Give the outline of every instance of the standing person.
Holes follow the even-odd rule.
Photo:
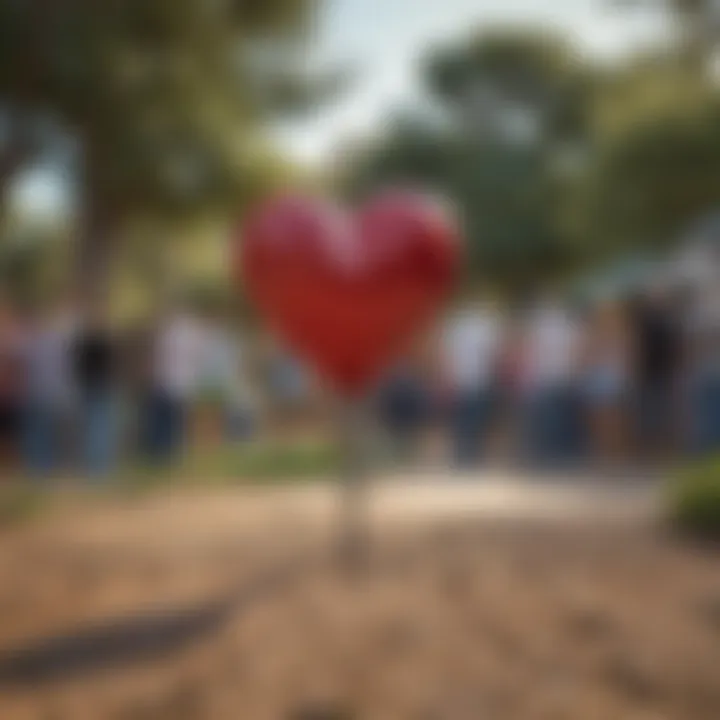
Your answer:
[[[251,375],[250,347],[245,336],[232,337],[232,352],[229,358],[233,365],[229,368],[229,385],[227,427],[229,438],[234,441],[248,439],[256,432],[258,420],[258,400],[254,391]]]
[[[10,304],[0,299],[0,477],[3,472],[16,468],[20,452],[24,404],[24,393],[26,377],[23,336],[18,316]]]
[[[543,303],[531,313],[527,329],[526,366],[523,394],[523,453],[526,459],[534,463],[547,464],[563,463],[576,458],[580,450],[576,389],[575,385],[579,350],[579,338],[577,325],[568,311],[558,303],[551,300]]]
[[[204,419],[208,421],[204,426],[204,438],[212,443],[216,443],[225,439],[228,434],[231,412],[231,401],[237,380],[238,366],[238,346],[225,313],[221,311],[211,311],[202,318],[204,339],[198,379],[198,397],[195,402],[206,403]]]
[[[194,315],[183,308],[174,308],[158,322],[153,355],[152,390],[146,411],[148,416],[147,453],[152,461],[166,463],[176,459],[186,438],[188,418],[192,398],[197,388],[204,350],[202,330]]]
[[[714,282],[699,287],[692,302],[687,323],[688,361],[687,374],[688,404],[687,411],[688,448],[693,454],[704,455],[714,452],[720,451],[720,290]]]
[[[427,363],[423,352],[424,348],[419,348],[394,368],[381,388],[379,397],[381,418],[389,439],[393,458],[401,462],[411,461],[417,457],[417,451],[428,427],[431,414],[431,404]]]
[[[678,421],[680,406],[678,401],[681,366],[683,362],[683,335],[679,318],[673,307],[668,293],[659,287],[652,287],[646,295],[635,302],[634,313],[634,378],[637,410],[636,427],[640,452],[645,460],[658,460],[666,457],[677,449],[679,432]]]
[[[270,361],[270,385],[275,414],[274,423],[275,429],[279,430],[281,435],[295,435],[300,428],[306,425],[311,397],[311,389],[310,377],[301,363],[294,357],[280,348],[276,348]]]
[[[627,430],[626,417],[629,382],[630,349],[627,325],[623,310],[616,302],[606,302],[601,304],[590,313],[584,339],[582,368],[584,405],[588,415],[591,451],[594,460],[602,464],[613,465],[626,458],[626,446]]]
[[[75,324],[70,308],[61,305],[59,309],[42,310],[35,319],[28,338],[27,350],[28,387],[25,420],[25,444],[26,461],[33,474],[46,475],[58,469],[69,469],[76,417],[76,396],[71,357],[71,346]]]
[[[480,302],[462,309],[451,317],[442,340],[442,360],[445,383],[449,397],[450,427],[455,463],[460,467],[470,467],[478,461],[484,452],[490,427],[493,402],[493,383],[501,337],[498,319],[490,305]]]
[[[138,321],[130,327],[123,337],[121,367],[123,393],[130,421],[124,427],[123,446],[127,456],[133,459],[145,459],[150,454],[151,420],[151,406],[154,383],[154,347],[156,332],[156,318],[148,317]]]
[[[117,344],[103,312],[94,308],[87,312],[81,322],[73,340],[71,356],[77,393],[80,434],[81,460],[86,471],[93,477],[105,476],[114,469],[119,432],[118,375],[119,356]]]
[[[517,314],[513,313],[508,319],[507,326],[500,353],[497,376],[497,386],[500,398],[499,403],[501,434],[505,456],[511,456],[516,445],[516,438],[518,429],[521,425],[523,402],[523,392],[526,385],[525,378],[528,367],[527,357],[528,347],[526,335],[523,324]]]

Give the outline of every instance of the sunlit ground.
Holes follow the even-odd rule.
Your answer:
[[[425,481],[394,490],[393,500],[373,499],[388,510],[374,514],[371,568],[358,578],[341,574],[330,558],[336,526],[332,488],[313,484],[160,488],[154,493],[97,498],[90,507],[68,504],[5,527],[0,545],[0,717],[4,720],[202,720],[339,718],[470,720],[481,718],[569,720],[716,720],[720,715],[720,584],[717,549],[678,538],[652,514],[626,514],[629,495],[607,495],[618,513],[594,513],[601,505],[588,495],[583,512],[566,508],[554,514],[482,511],[471,484],[437,487]],[[454,497],[454,517],[438,511]],[[541,487],[534,497],[539,507],[546,492]]]

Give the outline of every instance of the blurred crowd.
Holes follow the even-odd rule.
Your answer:
[[[548,467],[584,462],[610,467],[636,463],[662,463],[675,458],[720,450],[720,289],[713,283],[701,290],[675,291],[655,285],[631,296],[579,306],[549,295],[512,309],[476,298],[452,309],[438,330],[390,372],[375,394],[374,409],[394,458],[417,461],[439,435],[452,463],[465,468],[498,457]],[[166,308],[149,321],[120,333],[98,309],[69,301],[20,311],[7,302],[0,303],[0,467],[39,476],[58,474],[104,477],[126,463],[172,464],[188,448],[191,418],[196,425],[198,407],[213,409],[223,441],[251,438],[259,422],[258,377],[250,367],[250,343],[241,342],[235,323],[223,313],[202,312],[181,306]],[[281,417],[302,424],[309,417],[302,412],[314,387],[300,365],[287,355],[277,352],[266,368],[265,381],[278,399]]]
[[[630,296],[577,305],[548,296],[510,311],[479,300],[458,309],[447,321],[437,341],[398,368],[379,397],[381,412],[398,454],[413,453],[429,428],[448,438],[453,463],[466,468],[486,459],[510,459],[538,467],[558,467],[578,462],[609,468],[640,464],[656,465],[687,455],[701,455],[720,449],[720,289],[714,283],[694,290],[650,286]]]
[[[186,447],[191,408],[211,407],[222,420],[221,432],[234,438],[251,432],[250,389],[242,369],[242,355],[237,335],[221,313],[198,312],[182,305],[165,309],[150,321],[120,330],[94,307],[83,307],[70,300],[42,308],[17,310],[9,303],[0,303],[0,466],[23,470],[34,475],[79,474],[95,477],[106,476],[130,461],[166,464],[176,460]]]

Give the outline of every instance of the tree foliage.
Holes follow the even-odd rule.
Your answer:
[[[204,2],[200,0],[109,0],[100,4],[91,0],[33,0],[28,2],[0,1],[0,101],[16,117],[47,114],[81,137],[90,152],[113,159],[112,187],[131,200],[151,192],[161,200],[182,194],[177,177],[173,178],[173,163],[187,162],[199,177],[205,173],[207,187],[212,177],[221,173],[222,144],[231,145],[228,130],[256,110],[246,76],[248,63],[242,61],[245,47],[275,27],[285,29],[289,20],[297,17],[298,0],[278,0],[262,3],[236,2]]]
[[[606,76],[595,106],[595,129],[599,144],[591,168],[587,222],[597,243],[602,243],[617,253],[632,249],[660,251],[679,240],[698,217],[715,211],[720,201],[720,125],[720,95],[711,62],[718,26],[717,6],[703,0],[673,0],[662,3],[644,3],[666,12],[677,28],[675,43],[634,58]]]
[[[431,52],[423,67],[427,95],[438,103],[443,121],[392,125],[380,142],[357,164],[357,177],[367,184],[415,181],[444,191],[459,204],[465,222],[471,277],[510,291],[562,278],[572,270],[640,252],[660,252],[679,239],[696,218],[717,209],[720,197],[720,94],[711,73],[698,71],[698,54],[687,51],[687,34],[678,32],[678,44],[641,53],[613,67],[593,65],[564,40],[533,29],[487,31]],[[706,18],[707,6],[697,2],[693,7],[667,6],[684,30],[689,18]]]
[[[660,249],[674,242],[695,219],[715,209],[720,201],[720,104],[711,107],[698,108],[693,116],[653,117],[637,124],[619,136],[606,149],[599,161],[596,175],[593,219],[597,228],[619,248],[631,246]]]
[[[0,0],[0,108],[11,131],[0,164],[0,195],[9,175],[28,154],[28,132],[39,119],[51,122],[78,140],[81,156],[81,207],[83,220],[79,241],[80,271],[87,278],[104,276],[103,265],[120,219],[138,211],[171,215],[246,198],[255,186],[253,151],[259,140],[256,131],[261,113],[286,105],[292,88],[296,106],[304,90],[321,92],[323,88],[298,65],[271,64],[262,57],[289,58],[309,30],[313,0],[62,0]]]
[[[425,67],[426,86],[433,95],[447,105],[457,118],[465,118],[475,132],[492,118],[501,123],[508,120],[504,111],[510,109],[531,111],[542,127],[544,139],[567,139],[568,135],[583,134],[587,95],[590,86],[586,65],[574,47],[562,37],[533,28],[497,28],[475,35],[468,40],[439,49],[431,53]],[[497,131],[491,124],[490,131]]]
[[[441,121],[414,119],[395,123],[379,144],[358,163],[355,180],[366,187],[382,183],[413,182],[444,192],[457,203],[463,219],[468,248],[468,277],[505,292],[517,293],[539,281],[551,281],[565,274],[580,258],[580,247],[564,228],[560,189],[564,179],[556,164],[560,154],[587,142],[589,129],[585,113],[588,106],[590,80],[571,47],[559,39],[526,31],[494,31],[435,51],[424,66],[426,90],[440,105]]]

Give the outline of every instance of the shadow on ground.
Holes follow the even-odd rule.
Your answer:
[[[110,619],[102,623],[67,634],[41,639],[30,644],[0,653],[0,687],[35,685],[42,682],[62,681],[82,674],[116,668],[123,665],[165,657],[219,631],[227,620],[248,608],[252,604],[284,588],[309,568],[310,560],[306,558],[297,558],[280,564],[224,596],[196,605],[142,613]]]

